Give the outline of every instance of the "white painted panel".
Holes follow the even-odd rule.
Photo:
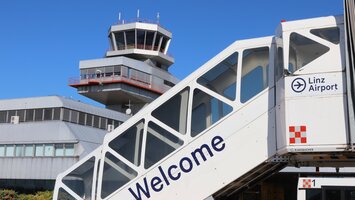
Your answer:
[[[309,97],[297,98],[286,100],[286,107],[287,111],[286,118],[286,135],[290,134],[287,129],[291,126],[307,126],[307,143],[303,144],[294,144],[291,146],[300,145],[312,145],[316,146],[327,145],[343,145],[347,144],[348,138],[347,139],[346,120],[346,112],[344,112],[346,108],[345,100],[345,96],[320,97]],[[287,138],[288,144],[290,144],[288,140]]]
[[[129,188],[136,192],[136,185],[137,181],[142,187],[144,184],[144,178],[146,178],[150,194],[150,198],[155,199],[174,199],[178,200],[193,199],[202,199],[206,198],[211,194],[247,172],[262,162],[266,160],[276,152],[275,146],[269,147],[268,140],[274,140],[273,128],[268,126],[268,113],[265,113],[254,121],[238,131],[232,128],[234,124],[238,124],[238,115],[232,115],[222,123],[216,126],[193,142],[190,145],[176,153],[160,165],[165,173],[173,165],[178,165],[180,160],[184,157],[192,158],[191,153],[203,144],[207,144],[211,146],[211,139],[216,136],[221,136],[225,142],[225,149],[219,152],[212,150],[214,154],[212,158],[208,156],[206,162],[201,162],[198,167],[194,162],[192,170],[188,173],[183,173],[180,169],[176,170],[174,175],[181,173],[180,179],[176,181],[169,179],[169,185],[164,182],[162,174],[157,167],[148,172],[146,175],[133,182],[112,196],[111,199],[135,199],[133,195],[130,193]],[[151,185],[151,180],[155,177],[159,177],[163,182],[161,191],[157,192],[153,191]],[[149,199],[146,197],[143,199]]]

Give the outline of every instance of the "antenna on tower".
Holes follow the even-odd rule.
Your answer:
[[[121,12],[119,12],[118,21],[120,24],[121,22]]]
[[[160,13],[158,11],[157,16],[157,22],[159,25],[160,17]]]
[[[141,10],[137,9],[137,19],[139,19],[140,15],[140,11]]]

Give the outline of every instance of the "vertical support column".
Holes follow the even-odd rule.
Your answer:
[[[147,31],[145,31],[144,40],[143,50],[144,49],[146,49],[146,41]]]
[[[63,121],[64,112],[64,108],[62,108],[64,107],[60,108],[60,121]]]
[[[114,33],[112,31],[111,33],[111,41],[113,45],[114,51],[115,51],[119,50],[117,49],[117,45]]]
[[[135,29],[135,48],[137,48],[137,29]]]
[[[167,42],[165,49],[163,53],[166,54],[167,54],[171,40],[170,38]]]
[[[157,32],[155,32],[154,35],[153,39],[152,46],[151,50],[154,50],[155,42],[157,34]]]
[[[124,36],[125,49],[127,49],[127,45],[126,32],[124,31],[123,30]]]
[[[162,42],[164,36],[161,36],[160,38],[158,47],[157,51],[160,51],[161,46]]]

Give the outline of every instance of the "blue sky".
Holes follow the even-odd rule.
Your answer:
[[[277,25],[282,19],[291,20],[332,15],[338,15],[343,13],[342,0],[297,0],[290,1],[274,0],[270,1],[260,0],[203,0],[181,0],[177,1],[161,0],[94,0],[63,0],[59,1],[49,0],[0,0],[0,66],[1,72],[0,84],[1,88],[0,99],[37,96],[58,95],[70,97],[86,102],[94,103],[88,99],[77,94],[75,89],[67,86],[68,78],[78,76],[79,72],[78,66],[80,60],[101,58],[109,47],[107,33],[109,26],[118,22],[118,12],[122,12],[122,18],[127,20],[135,17],[138,8],[141,18],[156,19],[156,13],[160,12],[160,23],[174,34],[170,47],[170,52],[174,55],[175,63],[170,69],[171,73],[182,79],[236,40],[272,35]]]

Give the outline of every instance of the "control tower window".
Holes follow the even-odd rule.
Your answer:
[[[130,49],[135,48],[135,30],[129,30],[131,31],[126,31],[125,33],[126,35],[127,49]]]
[[[235,100],[236,94],[236,80],[237,74],[238,56],[238,52],[236,52],[231,55],[225,59],[213,68],[207,72],[199,78],[197,80],[198,83],[219,94],[231,100]]]
[[[183,91],[176,95],[171,98],[162,105],[152,112],[152,116],[153,116],[170,127],[179,132],[183,134],[186,134],[187,114],[189,92],[189,88],[187,88],[183,90]]]
[[[121,134],[109,143],[109,147],[111,148],[135,165],[138,166],[140,165],[140,162],[142,142],[144,127],[144,123],[145,122],[141,121],[127,130],[122,134]]]
[[[164,51],[165,51],[168,39],[165,37],[162,38],[162,42],[161,46],[160,51],[164,53]]]
[[[268,83],[268,77],[269,55],[269,47],[262,47],[260,48],[256,48],[244,50],[243,55],[242,67],[241,90],[241,102],[243,103],[247,101],[259,93],[267,87]]]
[[[121,74],[121,66],[114,66],[114,76],[120,76]]]
[[[289,71],[292,73],[300,69],[311,62],[318,58],[324,54],[329,51],[330,48],[315,41],[308,38],[297,33],[291,33],[290,37],[289,58]]]
[[[145,31],[141,30],[137,30],[137,48],[140,49],[144,49],[145,33]]]
[[[118,50],[122,50],[125,49],[124,33],[122,32],[118,32],[114,33],[115,37]]]
[[[108,37],[110,46],[110,50],[109,48],[110,51],[116,50],[115,47],[115,41],[114,37],[115,37],[112,32]]]
[[[156,32],[147,31],[146,35],[145,48],[145,49],[150,50],[152,50],[153,45],[153,41],[155,33]]]
[[[156,36],[154,44],[154,50],[157,51],[159,47],[160,41],[162,37],[163,36],[159,33],[157,33]]]
[[[88,76],[87,78],[88,71],[87,73],[87,69],[81,69],[80,72],[80,79],[83,80],[90,78]]]
[[[105,74],[104,76],[107,77],[112,77],[114,72],[114,67],[112,66],[108,66],[110,67],[106,67],[104,68]]]
[[[95,79],[96,77],[96,68],[90,68],[89,70],[88,68],[87,74],[88,72],[87,79]]]

